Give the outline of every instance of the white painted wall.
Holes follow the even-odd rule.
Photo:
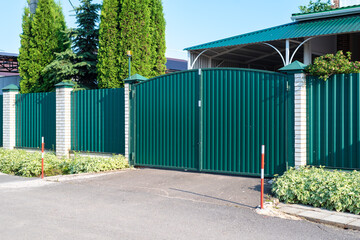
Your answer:
[[[360,0],[339,0],[339,7],[343,7],[356,5],[360,5]]]

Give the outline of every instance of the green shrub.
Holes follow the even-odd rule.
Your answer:
[[[354,61],[356,62],[351,62],[351,52],[347,52],[345,56],[342,51],[337,51],[336,55],[332,54],[328,54],[315,58],[314,63],[309,65],[306,69],[307,72],[312,75],[317,76],[325,81],[333,74],[339,74],[360,73],[360,62]]]
[[[91,172],[97,172],[113,170],[127,168],[129,167],[128,163],[123,156],[119,155],[114,155],[114,156],[110,158],[98,157],[80,156],[75,154],[75,158],[67,162],[67,166],[63,167],[63,171],[69,174],[73,174]]]
[[[122,155],[115,155],[111,157],[93,157],[76,155],[71,159],[60,159],[51,153],[46,153],[44,159],[44,175],[49,176],[64,174],[71,174],[84,173],[97,172],[121,169],[130,167],[127,161]],[[38,177],[41,173],[41,153],[37,152],[29,152],[22,150],[6,150],[0,147],[0,172],[27,177]]]
[[[279,200],[288,203],[298,203],[339,211],[346,211],[357,214],[360,214],[360,172],[354,171],[353,172],[331,171],[326,170],[322,167],[318,168],[312,167],[303,167],[298,170],[292,168],[284,173],[282,176],[275,178],[272,187],[273,192]]]
[[[306,6],[299,6],[299,10],[300,10],[302,14],[305,13],[313,13],[318,12],[327,11],[332,9],[332,6],[330,0],[326,1],[328,2],[323,2],[320,0],[316,0],[318,1],[310,1],[308,5]]]

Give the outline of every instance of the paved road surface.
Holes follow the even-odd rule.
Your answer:
[[[35,180],[20,179],[16,177],[0,175],[0,239],[185,239],[304,239],[360,239],[360,232],[335,228],[308,222],[304,220],[290,220],[259,215],[254,212],[254,208],[258,203],[259,180],[255,178],[250,178],[147,169],[125,171],[94,178],[78,179],[62,182],[47,182]]]

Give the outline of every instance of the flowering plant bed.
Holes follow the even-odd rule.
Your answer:
[[[128,162],[124,156],[120,155],[115,155],[111,157],[98,157],[82,156],[75,154],[73,158],[68,159],[62,158],[58,158],[52,153],[46,153],[44,159],[44,172],[46,176],[51,176],[55,175],[68,174],[86,173],[107,171],[128,168],[129,166]],[[0,147],[0,172],[10,174],[26,177],[39,177],[41,173],[41,152],[28,152],[24,150],[7,150]]]
[[[360,212],[360,172],[356,171],[348,172],[340,171],[336,170],[332,171],[327,170],[322,167],[318,168],[314,167],[303,167],[297,170],[293,168],[287,171],[281,176],[275,177],[272,187],[273,192],[279,200],[288,203],[297,203],[339,211],[348,212],[359,214]]]

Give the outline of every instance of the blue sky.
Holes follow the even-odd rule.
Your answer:
[[[259,0],[255,1],[237,0],[163,0],[165,19],[167,24],[166,29],[166,39],[167,49],[166,56],[169,57],[186,59],[187,54],[181,50],[190,46],[257,30],[287,23],[291,21],[290,17],[292,13],[298,12],[298,6],[308,4],[309,0]],[[27,4],[27,0],[1,0],[0,17],[0,51],[17,53],[20,46],[21,20],[24,8]],[[68,27],[75,27],[75,19],[68,0],[60,0],[67,23]],[[79,5],[79,0],[71,0],[75,6]],[[93,0],[97,3],[101,3],[103,0]]]

